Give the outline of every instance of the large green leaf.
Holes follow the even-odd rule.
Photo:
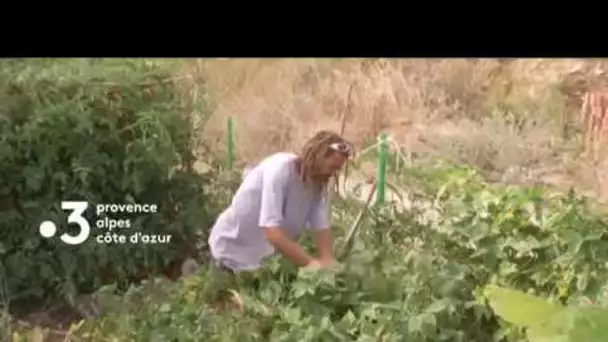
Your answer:
[[[493,285],[487,285],[484,290],[484,295],[488,300],[492,308],[497,314],[510,323],[521,326],[528,327],[537,326],[541,323],[545,322],[555,315],[563,311],[565,309],[558,305],[550,303],[546,300],[514,290],[508,289]]]
[[[569,341],[583,342],[581,341],[590,342],[601,342],[608,341],[608,309],[596,307],[583,307],[576,310],[577,315],[576,315],[573,327],[569,333]]]
[[[494,311],[505,320],[516,325],[527,328],[527,336],[530,342],[602,342],[608,340],[608,309],[596,307],[566,307],[553,304],[544,299],[518,291],[499,287],[494,285],[489,285],[485,288],[484,293]]]

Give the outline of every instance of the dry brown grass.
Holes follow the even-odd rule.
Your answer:
[[[191,85],[191,95],[206,93],[213,102],[214,115],[206,125],[202,140],[214,150],[225,150],[226,117],[233,116],[235,121],[237,159],[243,163],[251,163],[274,151],[296,149],[315,131],[322,128],[339,130],[340,119],[347,106],[345,135],[359,146],[385,129],[414,153],[436,155],[482,167],[504,181],[521,182],[544,180],[565,185],[577,184],[587,189],[600,189],[597,166],[583,167],[578,160],[572,168],[572,160],[581,145],[572,131],[577,126],[575,109],[557,86],[572,72],[602,62],[572,59],[521,59],[515,60],[481,59],[216,59],[212,60],[190,60],[185,63],[182,72],[194,76],[197,82]],[[353,95],[347,102],[347,92],[351,86]],[[597,176],[581,176],[586,173]]]

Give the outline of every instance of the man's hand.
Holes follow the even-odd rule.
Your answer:
[[[334,259],[332,258],[327,258],[320,260],[320,261],[322,268],[326,269],[337,270],[341,269],[341,264]]]
[[[314,259],[305,266],[303,267],[308,270],[313,270],[326,269],[336,271],[341,269],[341,265],[338,262],[331,258],[327,258],[323,259]]]
[[[330,266],[337,263],[337,261],[331,257],[325,257],[327,258],[322,258],[318,259],[322,266],[327,267],[325,266]]]
[[[309,270],[316,270],[320,269],[324,267],[322,263],[319,261],[315,259],[311,260],[305,267],[304,265],[304,269]]]

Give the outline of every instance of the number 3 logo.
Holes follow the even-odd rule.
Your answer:
[[[85,240],[86,241],[90,234],[90,226],[86,219],[82,216],[85,211],[88,207],[88,203],[79,201],[62,201],[61,206],[62,210],[70,210],[71,212],[68,217],[67,220],[68,223],[74,223],[78,225],[80,229],[79,233],[77,235],[73,236],[66,233],[62,234],[60,238],[64,243],[72,245],[82,244]]]

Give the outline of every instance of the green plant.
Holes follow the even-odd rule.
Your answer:
[[[596,303],[603,303],[608,276],[604,262],[607,256],[606,223],[603,218],[590,212],[584,200],[572,193],[564,197],[547,198],[541,189],[508,187],[487,184],[470,169],[447,166],[409,174],[427,194],[440,216],[424,223],[418,219],[418,210],[404,211],[390,204],[373,209],[365,218],[350,255],[340,270],[333,272],[301,272],[280,257],[270,258],[262,269],[247,277],[238,277],[235,282],[218,285],[204,267],[199,273],[175,283],[159,282],[132,287],[124,296],[106,293],[106,310],[101,317],[87,320],[75,330],[72,340],[112,341],[117,340],[144,341],[162,340],[197,341],[387,341],[523,341],[525,336],[502,321],[500,310],[476,296],[477,289],[491,283],[548,298],[553,302],[571,304],[586,298]],[[337,198],[333,206],[337,247],[362,204],[355,201]],[[209,288],[217,287],[218,292],[231,293],[225,301],[234,303],[230,311],[225,304],[205,301]],[[312,241],[307,235],[302,241],[310,249]]]
[[[190,113],[185,112],[172,75],[172,63],[161,60],[70,59],[66,60],[36,59],[31,60],[3,60],[0,65],[0,279],[6,279],[12,308],[26,308],[28,302],[61,298],[72,301],[76,294],[91,291],[103,284],[113,282],[125,284],[137,276],[160,270],[181,254],[200,233],[205,232],[211,218],[207,188],[212,173],[201,175],[192,170],[194,133]],[[96,235],[107,233],[107,228],[99,229],[96,224],[95,204],[124,204],[133,203],[157,205],[158,212],[150,214],[117,213],[108,215],[110,219],[129,219],[133,227],[122,233],[171,234],[170,244],[103,244],[96,242]],[[91,225],[91,236],[83,245],[68,246],[57,239],[43,239],[38,232],[38,225],[45,220],[51,220],[58,225],[58,234],[75,230],[75,225],[68,226],[66,216],[70,213],[61,209],[60,202],[67,200],[88,201],[89,207],[85,215]]]
[[[542,342],[549,341],[572,342],[578,341],[595,342],[605,341],[608,336],[608,327],[605,323],[608,319],[608,311],[607,307],[591,306],[565,306],[549,302],[544,299],[521,292],[496,286],[488,285],[484,290],[484,295],[495,312],[506,321],[526,330],[525,334],[530,342]]]

